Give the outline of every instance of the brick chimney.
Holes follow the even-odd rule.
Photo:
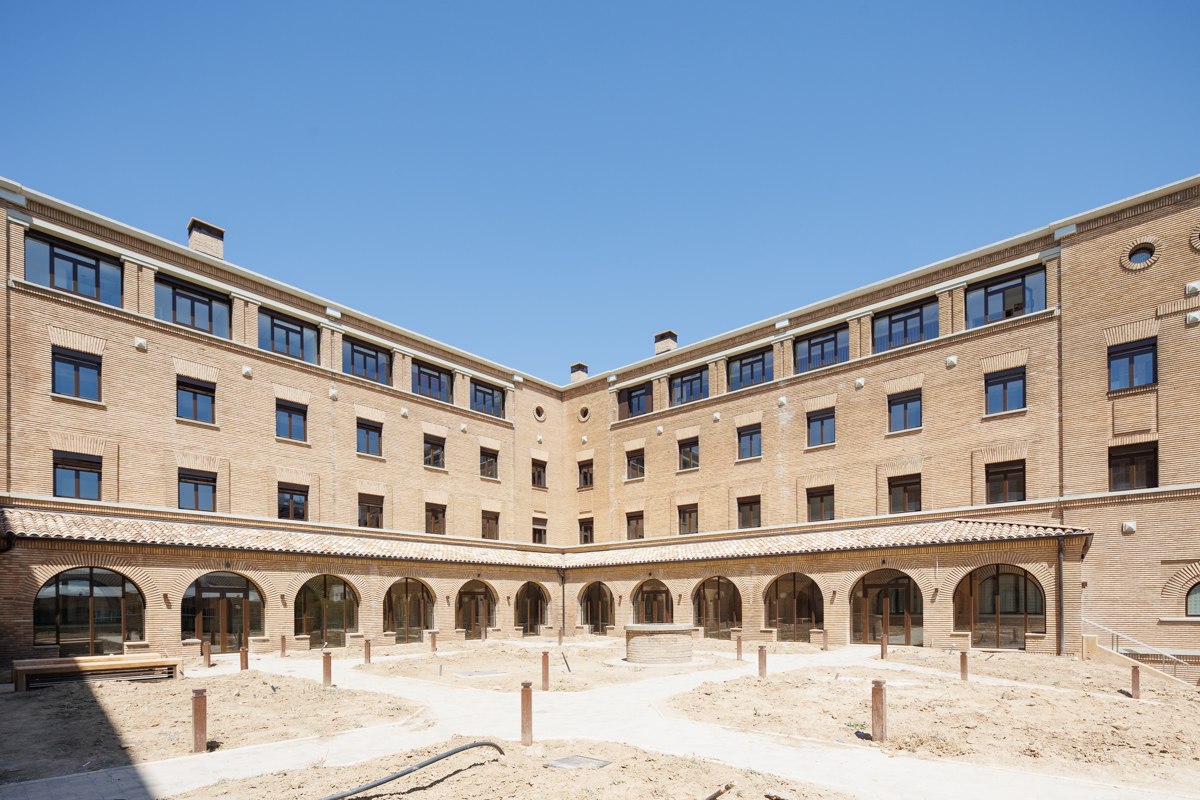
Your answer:
[[[654,340],[654,347],[655,355],[666,353],[675,350],[678,345],[678,337],[676,332],[672,330],[666,330],[655,335]]]
[[[191,250],[223,260],[223,244],[225,231],[221,228],[193,217],[188,224],[188,246]]]
[[[576,383],[584,380],[588,378],[589,370],[588,365],[578,362],[570,366],[571,376],[571,383]]]

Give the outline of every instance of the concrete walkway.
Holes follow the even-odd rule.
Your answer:
[[[753,660],[733,668],[659,677],[582,692],[534,693],[534,739],[584,739],[619,742],[667,754],[699,758],[769,773],[867,798],[908,798],[924,800],[960,800],[966,793],[974,800],[1012,800],[1013,796],[1062,800],[1127,800],[1131,798],[1200,798],[1200,787],[1182,786],[1167,792],[945,760],[929,760],[884,753],[872,747],[833,744],[794,737],[740,731],[687,719],[670,712],[665,701],[706,681],[725,681],[756,673]],[[442,685],[436,682],[373,675],[353,668],[357,661],[334,661],[334,683],[342,687],[386,693],[422,707],[432,726],[418,729],[408,721],[325,736],[247,747],[0,787],[0,800],[48,800],[55,797],[88,800],[154,800],[217,782],[306,767],[313,764],[342,765],[405,752],[456,736],[519,740],[519,695]],[[869,667],[878,670],[944,674],[931,670],[875,660],[872,648],[849,648],[823,653],[770,656],[771,673],[807,668]],[[264,656],[251,660],[255,670],[320,681],[321,660]],[[972,677],[980,683],[1021,686],[1018,682]],[[537,681],[539,669],[532,659],[529,678]],[[224,672],[237,668],[235,662],[212,668]],[[396,769],[405,765],[404,758],[396,758]],[[523,676],[513,675],[515,690]]]

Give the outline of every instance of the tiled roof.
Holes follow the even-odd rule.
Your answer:
[[[254,527],[5,508],[0,513],[3,530],[24,538],[30,538],[289,553],[319,556],[335,556],[547,568],[572,568],[722,559],[1017,540],[1089,534],[1085,528],[991,520],[956,519],[801,533],[754,534],[740,537],[674,539],[660,543],[652,541],[554,552],[515,549],[484,543],[441,542],[362,533],[313,532],[263,527]]]

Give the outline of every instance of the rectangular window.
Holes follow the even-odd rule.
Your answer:
[[[889,431],[898,431],[918,428],[922,427],[922,391],[917,391],[888,396]]]
[[[678,469],[682,471],[684,470],[695,469],[700,466],[700,448],[698,438],[693,438],[678,442],[679,456],[679,464]]]
[[[374,382],[386,385],[391,385],[391,354],[387,352],[344,336],[343,340],[342,369],[343,373],[358,376]]]
[[[155,279],[155,317],[160,320],[188,327],[228,339],[230,335],[230,302],[228,297],[174,279],[170,279],[158,274]]]
[[[85,249],[27,235],[25,239],[25,277],[29,282],[62,290],[93,299],[115,307],[122,307],[123,278],[122,267],[114,260],[89,251]]]
[[[1110,491],[1120,491],[1158,487],[1158,442],[1109,448]]]
[[[1157,384],[1157,339],[1154,338],[1108,348],[1109,391],[1114,391],[1122,389]]]
[[[498,479],[498,451],[480,448],[480,475],[485,478]]]
[[[435,534],[444,535],[446,532],[446,505],[427,503],[425,505],[425,532],[428,534]]]
[[[356,435],[356,448],[358,453],[382,457],[382,424],[359,418],[357,422]]]
[[[742,529],[761,527],[761,501],[759,496],[740,498],[737,500],[738,522],[738,527]]]
[[[583,461],[578,463],[578,472],[579,482],[578,484],[580,488],[589,488],[593,486],[593,460]]]
[[[211,512],[215,512],[215,495],[217,475],[215,473],[191,471],[181,469],[178,473],[178,505],[179,509]]]
[[[986,414],[992,414],[1026,408],[1026,372],[1025,367],[1009,370],[985,375],[985,390]]]
[[[795,341],[794,351],[795,355],[795,370],[797,374],[811,370],[844,362],[849,361],[849,333],[848,326],[842,326],[838,328],[824,331]]]
[[[627,480],[639,479],[645,477],[645,458],[644,449],[626,452],[627,468]]]
[[[319,362],[319,335],[316,327],[268,310],[259,309],[259,349],[315,364]]]
[[[1014,275],[1010,274],[984,283],[969,286],[966,291],[966,324],[968,328],[974,328],[1003,319],[1041,311],[1046,308],[1046,293],[1045,272],[1042,267]]]
[[[306,441],[306,425],[307,407],[283,401],[277,400],[276,407],[276,437],[301,441]]]
[[[678,507],[678,522],[680,534],[697,534],[699,529],[698,522],[698,505],[694,504],[682,505]]]
[[[500,516],[498,512],[483,511],[481,515],[481,535],[483,539],[495,540],[499,540],[499,524]]]
[[[936,338],[939,334],[938,301],[934,299],[920,304],[899,309],[875,316],[873,320],[874,344],[874,352],[879,353],[905,345]]]
[[[538,460],[532,460],[531,469],[531,482],[533,486],[544,488],[547,486],[547,466],[546,462]]]
[[[834,487],[830,486],[807,488],[808,521],[826,521],[834,519]]]
[[[671,395],[670,402],[671,406],[676,406],[707,398],[709,394],[709,371],[707,366],[674,376],[670,378]]]
[[[916,474],[889,478],[889,513],[897,513],[921,511],[921,474]]]
[[[309,488],[305,486],[281,483],[278,486],[278,515],[279,519],[302,520],[307,520],[307,505]]]
[[[449,403],[453,401],[453,377],[452,373],[434,366],[414,361],[412,367],[412,389],[413,393]]]
[[[54,496],[59,497],[74,498],[90,500],[100,500],[102,460],[97,456],[60,452],[55,452],[53,456],[54,480]]]
[[[579,538],[580,544],[590,544],[594,542],[594,534],[593,519],[584,519],[579,521]]]
[[[358,497],[358,527],[381,529],[383,525],[383,510],[384,498],[380,496],[360,493]]]
[[[1025,500],[1025,477],[1026,471],[1025,460],[986,465],[987,503],[1000,503],[1021,501]]]
[[[652,386],[649,382],[641,385],[620,390],[618,394],[618,419],[625,419],[639,416],[651,412],[653,408]]]
[[[808,446],[812,447],[834,443],[836,439],[835,420],[835,409],[831,408],[807,413],[808,429]]]
[[[738,449],[738,460],[762,456],[762,446],[761,425],[752,425],[737,429]]]
[[[177,417],[207,423],[215,423],[215,384],[179,377],[177,381]]]
[[[61,395],[99,401],[101,392],[100,378],[101,374],[101,357],[58,348],[52,348],[52,393]]]
[[[547,520],[542,518],[533,518],[532,523],[532,542],[536,544],[546,544],[548,540],[547,537]]]
[[[445,469],[445,439],[428,435],[424,437],[423,452],[423,462],[425,466],[441,469]]]
[[[470,406],[473,410],[499,418],[503,418],[505,414],[505,390],[472,379],[471,384]]]
[[[639,540],[644,538],[644,516],[643,512],[635,512],[631,513],[627,513],[627,540]]]
[[[773,381],[773,349],[768,347],[764,349],[730,358],[728,362],[728,391],[733,391],[751,386]]]

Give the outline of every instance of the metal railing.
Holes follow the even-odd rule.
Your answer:
[[[1189,666],[1186,662],[1160,649],[1083,617],[1082,622],[1109,634],[1111,645],[1110,649],[1114,652],[1135,657],[1143,654],[1132,650],[1128,653],[1122,653],[1120,647],[1121,640],[1131,643],[1135,646],[1149,651],[1156,656],[1158,661],[1164,665],[1170,664],[1171,672],[1174,677],[1178,677],[1177,672],[1178,665]]]
[[[382,778],[347,791],[327,796],[321,800],[341,800],[390,782],[450,756],[466,750],[478,747],[491,747],[504,756],[504,751],[498,744],[488,741],[478,741],[451,749],[405,769]]]

